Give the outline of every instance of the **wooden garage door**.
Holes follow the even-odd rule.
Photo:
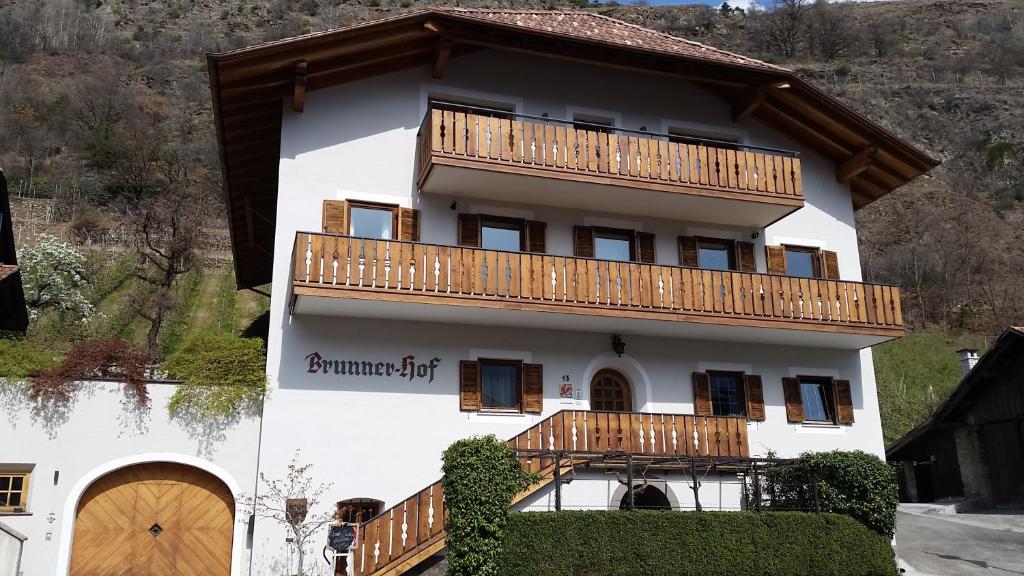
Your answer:
[[[234,502],[229,490],[220,480],[205,472],[188,466],[168,463],[149,463],[120,469],[99,479],[83,494],[77,511],[72,550],[70,575],[74,576],[123,575],[141,576],[198,575],[229,575],[234,517]]]

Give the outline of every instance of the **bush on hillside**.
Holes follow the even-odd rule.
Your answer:
[[[490,435],[469,438],[457,441],[447,448],[443,454],[442,479],[445,504],[448,514],[445,522],[447,557],[449,564],[448,576],[495,576],[499,573],[498,557],[501,551],[501,542],[511,500],[537,479],[523,471],[516,454],[507,444]]]
[[[239,337],[226,334],[208,333],[194,336],[185,341],[163,365],[168,377],[183,380],[170,399],[168,409],[171,415],[186,412],[214,419],[230,418],[240,411],[251,411],[257,408],[266,391],[266,360],[264,346],[261,340]]]
[[[752,513],[748,512],[586,511],[512,513],[504,532],[499,571],[500,576],[727,576],[892,576],[897,573],[892,549],[888,539],[841,515],[788,512]]]
[[[898,482],[896,472],[875,455],[860,451],[842,451],[804,453],[797,461],[770,468],[765,472],[762,493],[770,496],[771,506],[780,509],[816,509],[850,516],[881,535],[891,537],[895,530],[895,515],[898,502]]]

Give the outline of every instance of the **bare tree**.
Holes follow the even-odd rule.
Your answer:
[[[851,19],[848,4],[832,4],[824,0],[818,0],[810,11],[809,18],[809,39],[812,49],[822,58],[827,61],[831,61],[838,57],[846,54],[853,43],[853,37]]]
[[[775,0],[772,10],[768,12],[763,16],[765,28],[764,35],[770,51],[787,59],[796,58],[806,39],[808,18],[811,7],[807,0]]]
[[[138,303],[139,314],[151,323],[147,336],[147,349],[154,357],[158,351],[160,331],[168,315],[178,305],[172,289],[178,277],[192,270],[199,250],[205,242],[205,227],[210,214],[211,194],[192,171],[195,164],[175,152],[167,152],[158,163],[160,178],[160,190],[141,205],[135,219],[135,246],[141,262],[136,276],[152,288]]]
[[[337,0],[316,0],[315,3],[318,19],[323,30],[332,30],[338,27],[340,23],[342,10],[341,3]]]
[[[259,476],[260,484],[257,495],[250,498],[244,497],[240,499],[243,507],[251,508],[255,517],[272,520],[287,528],[291,545],[296,550],[297,566],[295,576],[306,576],[305,558],[311,552],[308,548],[316,537],[323,537],[320,530],[335,520],[335,510],[317,512],[322,497],[331,487],[331,483],[314,485],[308,473],[313,466],[309,464],[300,464],[300,451],[296,451],[287,467],[287,472],[284,478],[280,480],[269,479],[261,472]]]

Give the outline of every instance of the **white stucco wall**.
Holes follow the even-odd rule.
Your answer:
[[[676,236],[687,233],[748,240],[755,231],[759,268],[764,271],[763,246],[782,242],[817,246],[838,252],[843,279],[859,280],[861,276],[849,187],[835,182],[835,166],[815,151],[753,120],[731,123],[729,102],[687,82],[523,55],[487,51],[451,60],[441,81],[432,79],[427,66],[309,93],[301,115],[284,105],[274,270],[267,369],[273,390],[266,406],[260,471],[279,477],[296,449],[301,449],[303,461],[312,465],[315,482],[333,482],[324,502],[356,497],[379,498],[389,507],[440,476],[440,452],[457,437],[488,433],[510,438],[536,421],[536,417],[469,414],[458,411],[457,361],[479,357],[520,358],[545,365],[545,413],[588,406],[589,377],[600,368],[617,367],[633,381],[638,410],[693,413],[691,371],[733,368],[763,375],[767,422],[748,424],[753,453],[792,456],[806,450],[861,448],[881,455],[883,450],[870,350],[848,351],[627,336],[627,355],[619,358],[610,353],[607,334],[492,328],[334,317],[288,316],[287,296],[295,231],[319,231],[323,199],[355,199],[393,203],[420,208],[423,242],[455,244],[456,213],[468,211],[520,216],[546,221],[548,253],[570,255],[572,226],[612,221],[657,234],[658,261],[677,265]],[[447,96],[513,104],[517,112],[569,119],[573,110],[613,116],[621,128],[660,130],[684,126],[735,135],[746,143],[800,151],[806,207],[760,231],[687,221],[686,214],[667,214],[662,219],[593,212],[582,206],[572,210],[461,198],[455,210],[444,194],[418,194],[414,184],[416,136],[430,98]],[[852,382],[856,422],[852,427],[811,427],[786,423],[780,378],[797,374],[842,377]],[[434,382],[309,374],[304,358],[314,351],[333,359],[397,362],[410,353],[419,361],[441,358]],[[254,538],[253,574],[273,574],[287,554],[282,530],[258,521]],[[580,390],[581,400],[566,406],[558,399],[558,380],[565,374]],[[595,480],[571,489],[585,499],[609,488],[606,481]],[[542,492],[532,504],[541,506]]]
[[[216,425],[193,420],[171,418],[167,411],[167,402],[174,389],[174,384],[151,383],[147,386],[153,402],[147,411],[137,410],[125,397],[119,384],[104,382],[83,382],[75,400],[70,406],[41,406],[29,401],[23,383],[0,382],[0,437],[5,439],[0,454],[0,467],[20,466],[31,468],[27,512],[19,515],[0,514],[0,520],[25,535],[22,571],[25,576],[67,574],[75,512],[79,498],[93,481],[105,474],[132,464],[157,461],[175,462],[201,468],[223,480],[237,500],[242,493],[254,494],[260,424],[258,415],[239,415],[237,421]],[[232,574],[248,574],[247,511],[237,510],[233,545]]]

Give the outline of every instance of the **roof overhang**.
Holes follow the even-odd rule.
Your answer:
[[[527,27],[481,18],[466,10],[430,9],[328,32],[317,33],[207,56],[227,201],[237,283],[241,289],[269,283],[271,276],[283,100],[300,110],[306,92],[439,61],[483,49],[514,51],[680,78],[699,84],[732,101],[735,118],[754,116],[836,161],[838,179],[850,182],[854,207],[859,208],[934,168],[939,162],[788,70],[740,57],[724,58],[679,53],[590,36],[572,36],[537,27]],[[707,48],[709,54],[728,54]]]

